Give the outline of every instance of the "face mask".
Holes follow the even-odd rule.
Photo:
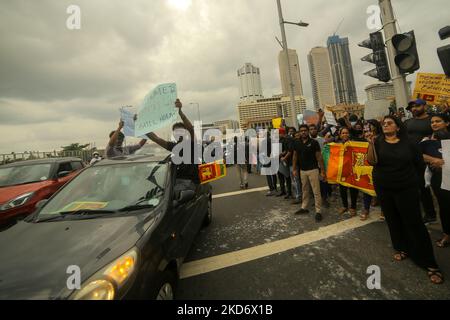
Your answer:
[[[352,127],[357,123],[355,122],[350,122]]]

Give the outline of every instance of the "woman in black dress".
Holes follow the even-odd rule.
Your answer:
[[[445,280],[436,263],[429,234],[423,222],[420,210],[419,179],[416,172],[421,172],[416,169],[423,165],[423,157],[417,145],[410,143],[404,131],[402,121],[392,116],[386,116],[382,122],[382,134],[376,139],[369,143],[368,162],[374,166],[373,174],[374,186],[387,222],[393,246],[396,251],[393,258],[399,262],[410,256],[416,264],[428,271],[428,275],[432,283],[440,284]]]

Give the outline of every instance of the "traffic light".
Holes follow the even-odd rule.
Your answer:
[[[397,34],[392,37],[392,43],[396,52],[395,58],[394,60],[401,74],[409,74],[414,72],[420,68],[419,56],[418,55],[415,36],[414,31],[410,31],[402,34]]]
[[[373,52],[362,58],[360,60],[375,64],[376,68],[369,71],[364,74],[378,79],[381,81],[386,82],[391,80],[389,67],[384,44],[383,37],[381,32],[375,32],[370,34],[370,38],[358,44],[361,47],[372,49]]]
[[[446,45],[446,46],[438,48],[437,51],[440,61],[444,71],[447,77],[450,77],[450,45]],[[439,34],[441,41],[450,37],[450,26],[443,27],[445,28],[440,29]]]

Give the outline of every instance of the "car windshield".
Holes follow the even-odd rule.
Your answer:
[[[49,201],[42,209],[38,216],[57,215],[75,213],[107,213],[114,212],[133,207],[150,206],[157,206],[164,192],[164,188],[167,170],[167,164],[161,164],[156,162],[145,163],[115,164],[91,167],[82,172]]]
[[[49,179],[50,175],[51,164],[37,164],[33,165],[28,165],[0,168],[0,187],[10,186],[15,185],[44,181]]]

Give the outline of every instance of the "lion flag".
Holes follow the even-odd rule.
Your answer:
[[[226,166],[223,162],[217,161],[216,162],[204,164],[198,166],[199,176],[201,184],[203,184],[220,179],[226,176]]]
[[[369,165],[367,161],[368,143],[366,142],[355,142],[351,141],[344,144],[336,143],[331,143],[325,146],[323,150],[323,154],[327,178],[328,182],[358,189],[372,196],[376,196],[374,189],[372,175],[373,167]]]

